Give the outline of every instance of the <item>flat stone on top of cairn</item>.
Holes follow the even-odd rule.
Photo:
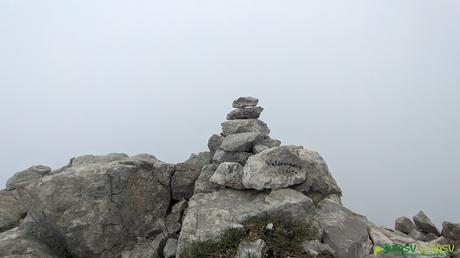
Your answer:
[[[232,107],[234,108],[238,108],[253,107],[257,106],[258,102],[258,99],[253,97],[239,97],[238,99],[233,101]]]

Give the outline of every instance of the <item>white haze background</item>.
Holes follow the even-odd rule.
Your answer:
[[[460,1],[389,0],[385,1],[250,1],[246,0],[224,1],[97,1],[1,0],[0,7],[0,181],[2,186],[13,173],[35,164],[44,164],[56,168],[65,165],[71,157],[83,154],[104,154],[112,152],[150,153],[167,162],[182,162],[193,152],[205,151],[208,137],[220,131],[220,124],[231,109],[231,102],[235,97],[250,95],[258,97],[265,110],[261,118],[270,125],[273,137],[281,139],[284,144],[301,144],[320,153],[327,161],[333,175],[344,191],[343,203],[353,210],[366,215],[378,224],[392,225],[396,216],[411,216],[422,209],[439,225],[444,220],[460,222],[459,184],[460,150]]]

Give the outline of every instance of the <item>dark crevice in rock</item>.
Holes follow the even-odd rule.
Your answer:
[[[370,255],[371,253],[372,255],[373,249],[374,251],[375,244],[373,240],[372,239],[370,231],[370,228],[368,228],[368,239],[371,243]]]
[[[163,230],[162,229],[158,229],[156,230],[152,230],[152,231],[147,233],[145,236],[146,239],[152,240],[159,234],[163,232]]]
[[[169,192],[169,198],[170,196],[169,205],[167,209],[166,214],[167,215],[169,215],[171,212],[172,207],[175,203],[179,202],[173,199],[172,183],[173,177],[176,171],[176,165],[174,165],[173,168],[173,170],[169,177],[168,181],[169,185],[167,188],[165,187]]]
[[[171,214],[172,208],[175,204],[180,202],[179,200],[171,199],[170,202],[169,206],[167,210],[166,215],[167,215]]]
[[[68,245],[63,235],[64,232],[60,232],[52,226],[47,224],[43,219],[34,217],[33,214],[29,214],[30,218],[30,221],[23,223],[20,227],[28,232],[32,236],[39,241],[50,248],[58,257],[69,258],[73,258],[71,253],[71,249]],[[45,217],[45,212],[42,210],[41,214]]]
[[[158,255],[160,258],[164,258],[163,251],[167,241],[168,237],[164,236],[164,239],[161,240],[159,246],[158,251]]]

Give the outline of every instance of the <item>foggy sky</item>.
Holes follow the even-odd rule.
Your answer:
[[[231,109],[231,101],[239,96],[256,96],[265,109],[261,117],[271,128],[271,137],[281,139],[284,144],[298,144],[317,151],[323,156],[344,193],[343,200],[346,206],[377,223],[392,226],[395,218],[402,215],[412,216],[422,209],[439,225],[443,220],[460,221],[459,183],[460,149],[460,1],[295,1],[249,0],[216,1],[49,1],[1,0],[0,9],[0,185],[16,172],[37,164],[49,165],[54,169],[66,164],[70,158],[78,155],[123,152],[128,154],[151,153],[164,161],[179,162],[188,158],[191,153],[207,150],[207,140],[211,134],[220,132],[220,124]]]

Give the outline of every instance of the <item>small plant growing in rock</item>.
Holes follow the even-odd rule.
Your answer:
[[[226,230],[218,242],[196,242],[185,251],[179,258],[234,258],[239,245],[243,241],[254,241],[261,238],[266,244],[265,253],[264,257],[271,258],[285,257],[306,258],[312,257],[304,251],[302,247],[302,242],[313,239],[317,233],[311,225],[303,221],[290,219],[283,219],[273,216],[266,216],[262,217],[253,217],[249,218],[242,223],[243,228],[233,229]],[[265,227],[270,223],[274,224],[272,230]]]

